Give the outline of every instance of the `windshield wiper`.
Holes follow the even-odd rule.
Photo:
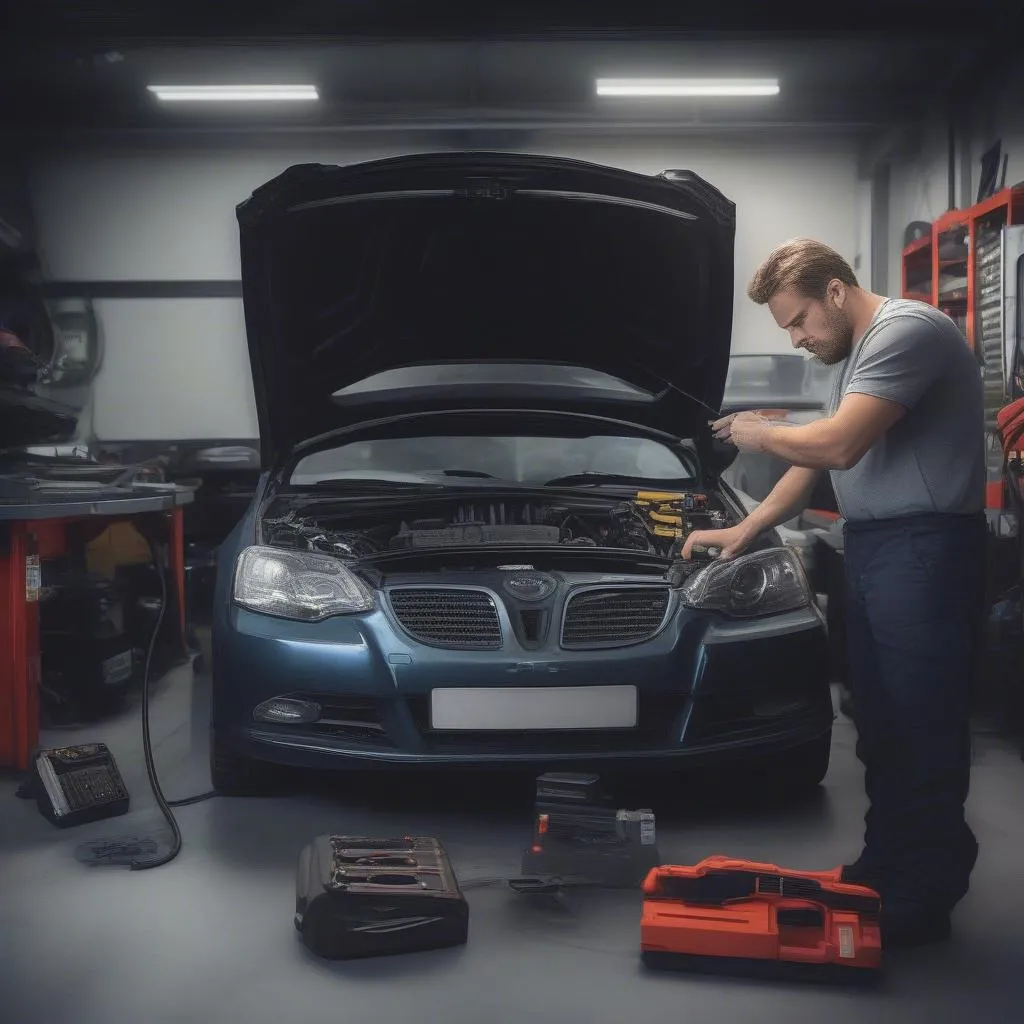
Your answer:
[[[545,482],[544,487],[559,486],[579,486],[583,485],[596,486],[617,483],[628,485],[650,486],[651,482],[641,477],[592,471],[555,478]]]
[[[467,469],[461,469],[455,468],[453,469],[445,469],[441,471],[445,476],[475,478],[490,479],[494,479],[493,475],[483,471]]]
[[[443,485],[426,482],[410,481],[402,481],[368,478],[350,478],[348,479],[327,479],[317,481],[307,486],[315,490],[343,491],[350,490],[362,491],[371,490],[443,490]]]

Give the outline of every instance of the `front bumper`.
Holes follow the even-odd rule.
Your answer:
[[[666,762],[697,765],[767,755],[815,740],[830,730],[834,714],[828,678],[829,660],[825,627],[814,610],[748,623],[719,623],[684,613],[655,643],[587,656],[568,652],[551,662],[495,666],[493,658],[420,657],[416,666],[375,649],[381,630],[361,628],[353,622],[335,624],[331,639],[315,645],[291,629],[288,636],[270,636],[281,626],[245,613],[235,614],[229,632],[214,644],[213,728],[218,746],[258,760],[306,768],[487,767],[551,764],[589,766]],[[429,692],[434,686],[475,685],[498,679],[494,685],[582,685],[630,681],[638,686],[639,720],[635,729],[553,732],[434,732],[429,725]],[[321,721],[310,725],[273,725],[254,721],[252,711],[259,702],[284,694],[318,702],[323,710]]]
[[[301,734],[286,735],[254,729],[238,730],[226,735],[216,731],[217,741],[232,751],[254,759],[284,766],[321,770],[381,769],[409,767],[482,769],[570,764],[581,769],[650,767],[669,764],[682,767],[720,764],[776,754],[822,737],[831,725],[833,715],[809,716],[801,722],[719,741],[660,748],[625,750],[594,743],[592,751],[574,743],[571,748],[557,746],[558,740],[552,737],[532,751],[521,748],[503,751],[478,749],[459,751],[431,752],[373,749]]]

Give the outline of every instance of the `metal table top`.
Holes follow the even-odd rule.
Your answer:
[[[106,487],[101,484],[89,487],[73,485],[66,488],[57,486],[57,482],[52,482],[44,487],[27,487],[20,493],[0,494],[0,521],[26,521],[89,517],[107,517],[166,511],[192,503],[195,494],[191,488],[170,484],[137,484],[126,487]]]

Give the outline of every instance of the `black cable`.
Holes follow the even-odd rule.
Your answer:
[[[157,617],[148,646],[142,678],[142,717],[144,758],[153,795],[172,832],[172,843],[169,852],[161,857],[156,857],[157,844],[149,837],[125,836],[86,845],[80,852],[87,863],[127,864],[131,870],[144,870],[166,865],[179,854],[182,846],[182,836],[171,807],[192,805],[219,795],[216,790],[173,801],[166,801],[156,772],[152,749],[149,708],[153,657],[165,616],[168,597],[164,548],[160,543],[146,536],[153,564],[160,582],[161,596]]]
[[[162,545],[147,538],[154,564],[160,581],[161,599],[156,622],[149,644],[143,674],[143,690],[142,715],[144,758],[153,795],[171,830],[173,838],[171,849],[162,857],[150,860],[132,860],[129,867],[133,870],[144,870],[165,865],[175,858],[181,850],[182,840],[180,829],[172,811],[165,799],[156,773],[152,750],[149,711],[150,688],[152,660],[166,611],[168,591]]]
[[[165,567],[160,545],[154,542],[148,542],[161,585],[161,605],[147,654],[143,676],[143,706],[142,710],[144,753],[151,786],[158,804],[174,834],[174,842],[171,852],[164,858],[154,862],[132,862],[132,868],[139,870],[163,865],[173,859],[180,852],[181,844],[180,830],[170,808],[194,805],[221,795],[215,790],[166,802],[157,777],[151,751],[149,719],[149,694],[152,657],[162,624],[168,591],[166,582]]]
[[[175,807],[187,806],[199,803],[222,795],[214,789],[207,792],[193,796],[176,800],[168,801],[168,806]]]

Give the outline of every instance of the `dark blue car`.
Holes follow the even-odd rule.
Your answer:
[[[298,166],[264,186],[238,208],[247,330],[264,469],[254,501],[220,551],[213,636],[212,774],[219,791],[240,794],[259,790],[269,764],[325,768],[557,766],[599,768],[748,760],[752,772],[772,771],[788,785],[818,784],[827,769],[833,716],[824,625],[798,558],[770,534],[742,559],[716,563],[713,550],[685,563],[678,556],[689,530],[733,523],[744,513],[720,476],[731,455],[717,447],[707,426],[721,404],[729,357],[733,296],[734,206],[689,171],[647,176],[561,159],[490,154],[441,154],[399,158],[348,167]]]

